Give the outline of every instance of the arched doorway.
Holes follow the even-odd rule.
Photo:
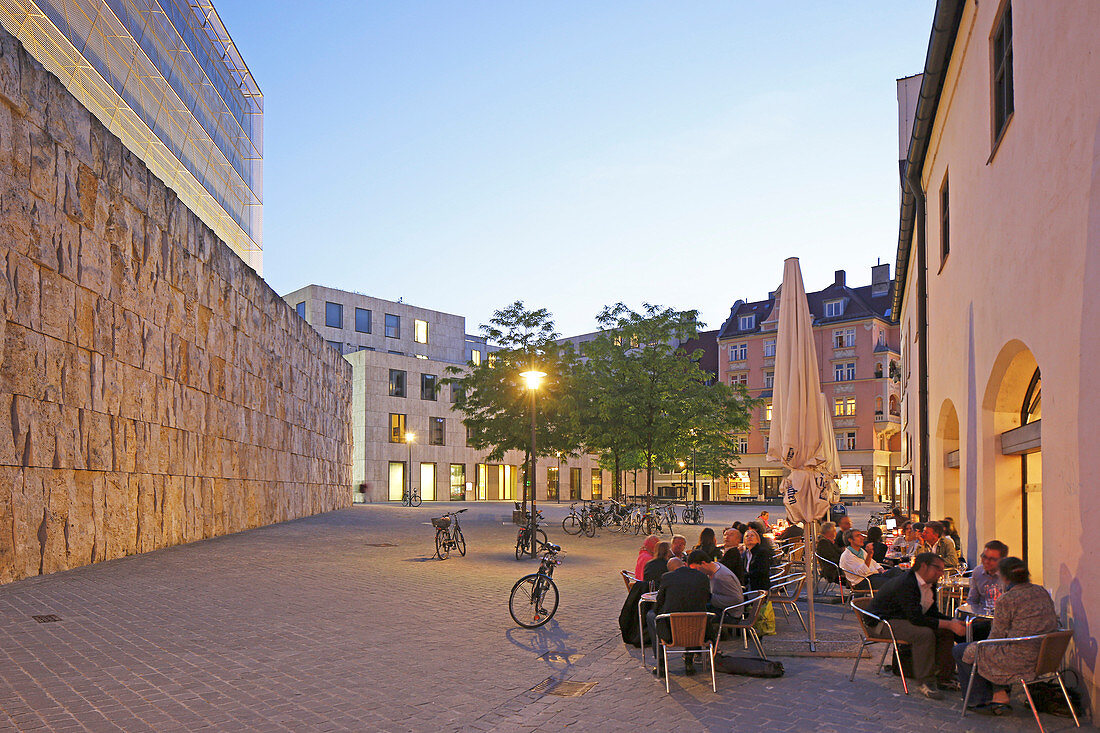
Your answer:
[[[988,438],[992,465],[992,481],[981,481],[982,507],[988,516],[981,526],[993,533],[979,539],[983,542],[995,537],[1007,543],[1011,554],[1022,557],[1028,564],[1034,582],[1043,583],[1043,541],[1041,422],[1041,370],[1032,352],[1020,341],[1012,341],[1004,346],[994,365],[982,404],[986,412],[983,427],[991,430],[983,438]],[[983,471],[983,479],[990,474]],[[991,512],[993,522],[987,520]]]
[[[941,517],[952,517],[957,523],[961,521],[960,480],[959,422],[957,412],[951,400],[945,400],[941,407],[937,424],[934,458],[937,467],[931,473],[935,493],[939,494],[939,506],[933,508],[933,513]],[[941,491],[935,492],[937,482]],[[961,552],[966,548],[959,548]]]

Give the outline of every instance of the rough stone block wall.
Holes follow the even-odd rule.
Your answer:
[[[350,366],[209,229],[8,33],[0,28],[0,371],[0,583],[219,535],[350,505]]]

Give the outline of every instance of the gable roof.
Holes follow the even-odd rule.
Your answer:
[[[824,289],[806,294],[814,326],[838,324],[875,317],[890,321],[892,313],[894,280],[887,289],[875,295],[872,284],[855,288],[835,282]],[[763,329],[762,325],[773,311],[781,295],[777,290],[766,300],[751,302],[737,301],[731,309],[730,316],[719,331],[718,339],[734,338],[764,332],[776,333],[773,328]],[[825,304],[839,299],[845,301],[841,315],[825,317]],[[756,315],[753,327],[748,329],[740,329],[740,317],[744,315]]]

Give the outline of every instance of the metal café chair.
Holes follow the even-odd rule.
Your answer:
[[[668,657],[669,653],[682,655],[705,652],[709,663],[712,680],[712,690],[716,693],[716,681],[714,660],[715,650],[715,642],[706,638],[708,621],[715,614],[708,612],[678,612],[662,614],[656,617],[658,623],[663,619],[667,619],[670,625],[671,641],[658,640],[663,656],[666,693],[670,692]]]
[[[821,591],[822,594],[826,593],[831,586],[835,585],[838,589],[840,596],[841,603],[844,603],[844,592],[842,584],[840,582],[840,572],[837,564],[815,553],[815,556],[818,562],[818,577],[826,583]],[[838,580],[832,580],[834,576]]]
[[[628,592],[636,581],[636,578],[632,572],[627,570],[622,570],[621,573],[624,582],[628,591]]]
[[[1073,635],[1072,630],[1060,630],[1044,634],[1009,638],[991,639],[974,642],[977,649],[971,674],[962,706],[962,714],[965,718],[975,675],[979,674],[979,667],[983,652],[996,646],[1029,645],[1033,647],[1038,642],[1039,648],[1034,670],[1029,678],[1019,679],[1041,733],[1045,732],[1028,685],[1035,682],[1053,679],[1057,680],[1065,698],[1076,725],[1079,729],[1080,723],[1062,678],[1061,667],[1062,661]]]
[[[806,575],[802,573],[794,576],[778,584],[773,584],[770,594],[772,605],[782,607],[785,618],[789,621],[789,609],[794,609],[804,629],[808,631],[803,617],[797,605],[797,601],[806,582]]]
[[[899,645],[906,645],[910,642],[896,639],[890,622],[870,612],[867,608],[873,598],[858,598],[852,600],[851,606],[855,611],[860,623],[860,628],[862,639],[849,680],[853,681],[865,648],[876,643],[884,643],[890,645],[885,649],[876,669],[876,675],[880,674],[888,653],[893,650],[895,663],[901,677],[904,693],[908,695],[908,687],[900,655]],[[880,626],[879,633],[875,634],[871,630],[868,624]],[[881,633],[884,629],[888,634]]]
[[[753,640],[758,653],[762,658],[767,659],[759,637],[754,627],[762,607],[768,596],[767,592],[760,590],[745,593],[745,599],[742,603],[724,608],[719,617],[719,633],[725,629],[740,630],[744,636],[744,642],[747,649],[749,637]]]

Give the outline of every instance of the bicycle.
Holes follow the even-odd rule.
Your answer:
[[[562,524],[563,530],[570,535],[577,535],[583,532],[587,537],[593,537],[595,533],[596,523],[591,512],[587,506],[583,506],[580,511],[576,510],[575,504],[571,504],[570,513],[563,519]]]
[[[559,600],[558,589],[552,578],[555,566],[560,565],[561,561],[557,557],[562,551],[560,546],[547,543],[543,546],[541,563],[538,572],[527,575],[518,580],[512,588],[509,600],[509,610],[514,622],[525,628],[537,628],[547,623],[554,615],[557,609]]]
[[[535,540],[536,548],[533,552],[530,548],[532,528],[529,521],[529,515],[524,516],[525,521],[518,531],[515,549],[515,556],[517,560],[521,559],[524,555],[533,555],[537,553],[539,549],[549,545],[546,533],[539,527],[539,523],[543,518],[542,511],[536,511],[536,520],[534,524]]]
[[[695,500],[688,503],[682,511],[682,520],[684,524],[702,524],[704,517],[703,510]]]
[[[403,506],[410,507],[418,507],[421,505],[422,501],[419,490],[414,488],[403,491],[401,502]]]
[[[670,532],[672,530],[677,518],[676,511],[674,505],[671,503],[657,509],[656,512],[659,521],[663,519],[667,524]]]
[[[469,510],[463,509],[455,512],[446,513],[441,517],[431,519],[432,524],[436,529],[435,545],[437,557],[442,560],[447,558],[451,549],[457,549],[461,557],[466,555],[466,543],[459,524],[458,514]]]

